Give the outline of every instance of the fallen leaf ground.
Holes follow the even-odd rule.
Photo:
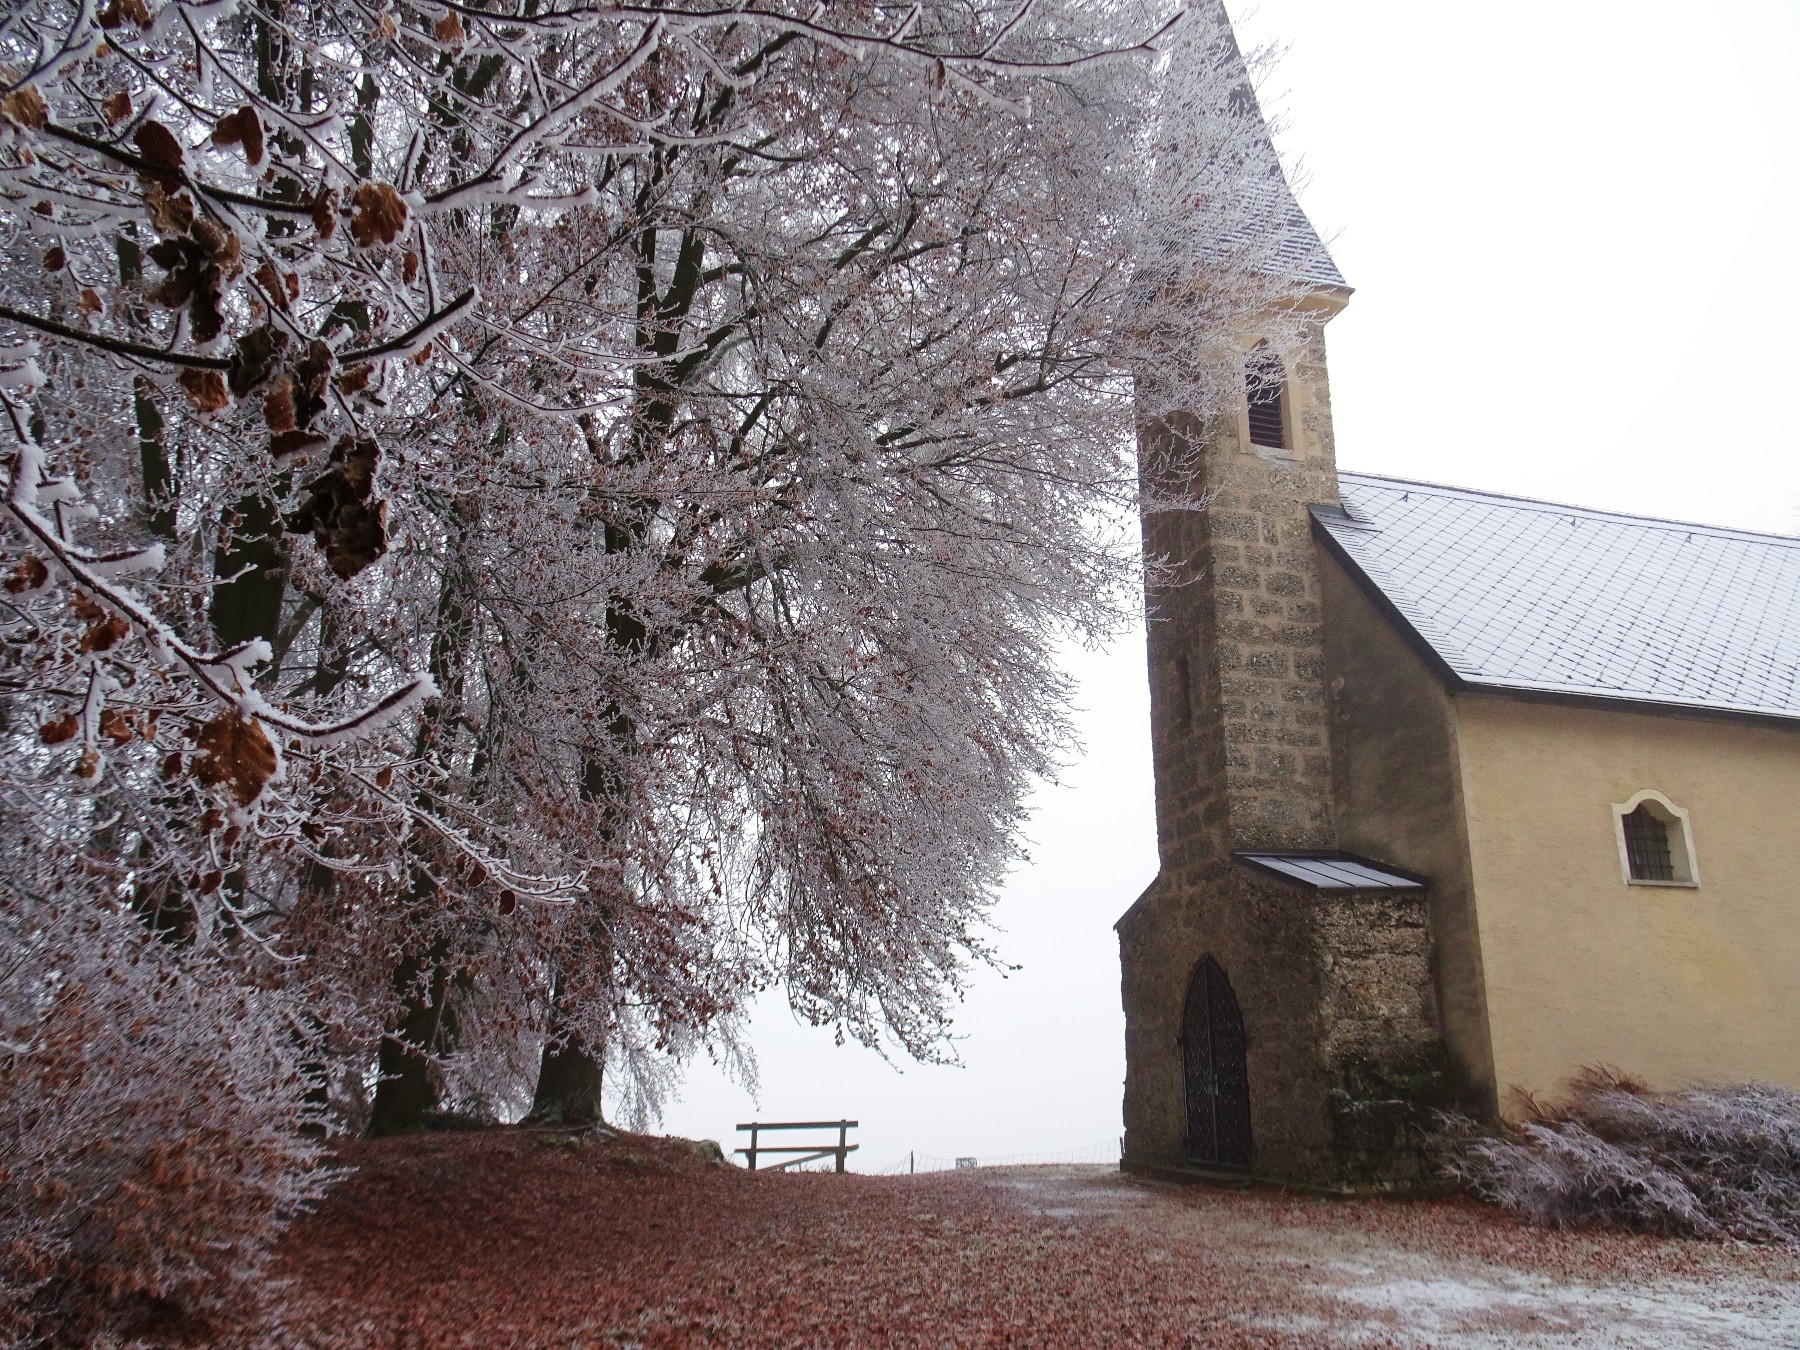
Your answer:
[[[277,1258],[286,1293],[272,1319],[240,1329],[248,1344],[294,1350],[435,1350],[439,1347],[865,1347],[1062,1346],[1313,1347],[1353,1346],[1800,1347],[1800,1253],[1609,1234],[1545,1233],[1463,1201],[1356,1201],[1142,1182],[1103,1168],[1033,1168],[909,1177],[755,1174],[708,1161],[685,1142],[626,1135],[608,1141],[517,1128],[348,1144],[341,1159],[357,1171],[323,1206],[291,1229]]]

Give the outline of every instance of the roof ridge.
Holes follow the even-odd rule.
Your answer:
[[[1690,533],[1697,531],[1729,538],[1752,540],[1800,549],[1800,535],[1754,531],[1736,527],[1647,516],[1486,490],[1364,472],[1339,470],[1338,479],[1389,485],[1450,496],[1496,501],[1527,508],[1537,508],[1552,514],[1573,514],[1639,526],[1661,527],[1669,530]]]

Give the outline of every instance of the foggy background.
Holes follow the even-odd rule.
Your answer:
[[[1449,6],[1438,0],[1268,0],[1229,4],[1243,46],[1284,49],[1262,92],[1306,209],[1357,293],[1327,334],[1340,467],[1634,513],[1800,534],[1800,7],[1789,0],[1717,0],[1708,6],[1584,1]],[[895,1062],[796,1022],[779,993],[759,1003],[750,1033],[762,1080],[754,1097],[702,1061],[663,1118],[667,1132],[737,1145],[733,1125],[746,1120],[860,1119],[853,1171],[967,1155],[983,1159],[1117,1148],[1123,1059],[1114,922],[1156,874],[1142,627],[1097,652],[1071,651],[1085,753],[1037,797],[1030,862],[1010,879],[994,915],[998,948],[1015,973],[978,972],[957,1022],[959,1068]]]

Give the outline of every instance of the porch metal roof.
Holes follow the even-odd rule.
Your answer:
[[[1241,851],[1234,854],[1240,861],[1319,891],[1419,890],[1424,888],[1424,881],[1355,856],[1335,851]]]

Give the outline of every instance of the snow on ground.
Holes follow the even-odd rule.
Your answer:
[[[1091,1214],[1166,1235],[1173,1245],[1189,1236],[1197,1206],[1212,1245],[1237,1247],[1258,1265],[1282,1275],[1320,1304],[1318,1310],[1268,1314],[1246,1308],[1238,1319],[1243,1326],[1316,1337],[1321,1345],[1451,1347],[1473,1350],[1680,1350],[1684,1347],[1746,1347],[1794,1350],[1800,1346],[1800,1260],[1788,1265],[1778,1254],[1745,1246],[1614,1236],[1613,1242],[1635,1248],[1660,1246],[1703,1257],[1706,1278],[1674,1277],[1629,1261],[1614,1279],[1579,1278],[1533,1270],[1532,1231],[1478,1210],[1475,1215],[1512,1229],[1518,1240],[1511,1261],[1461,1251],[1454,1225],[1423,1244],[1415,1227],[1359,1233],[1331,1223],[1331,1206],[1358,1202],[1319,1200],[1300,1222],[1269,1224],[1263,1207],[1233,1206],[1230,1192],[1180,1196],[1175,1186],[1122,1177],[1108,1169],[1020,1169],[1015,1175],[992,1179],[1049,1219]],[[1415,1217],[1430,1210],[1407,1202],[1386,1202],[1396,1215]],[[1598,1256],[1606,1251],[1605,1235],[1572,1238]],[[1571,1241],[1571,1234],[1535,1234],[1553,1249]],[[1749,1269],[1733,1271],[1735,1253]]]

